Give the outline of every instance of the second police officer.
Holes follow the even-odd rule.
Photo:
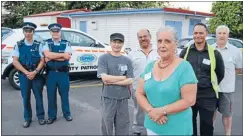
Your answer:
[[[72,118],[70,113],[69,100],[69,86],[70,88],[69,81],[69,61],[71,57],[71,54],[72,50],[68,41],[66,40],[61,39],[61,30],[62,26],[58,23],[54,23],[47,26],[50,31],[52,38],[47,40],[43,48],[43,52],[45,57],[47,73],[47,79],[46,83],[47,87],[48,103],[48,117],[47,124],[51,124],[56,120],[57,112],[57,98],[56,93],[58,88],[58,90],[61,98],[62,106],[63,117],[68,121],[72,121]]]
[[[31,101],[30,102],[31,94],[31,88],[33,92],[36,100],[36,115],[38,119],[40,125],[44,125],[45,123],[44,116],[43,97],[42,93],[44,84],[44,80],[42,76],[40,76],[39,72],[42,68],[44,64],[44,59],[41,50],[42,50],[40,42],[37,41],[33,39],[34,30],[36,29],[36,25],[33,23],[29,22],[25,22],[23,26],[24,39],[18,42],[14,49],[12,56],[13,56],[13,63],[14,67],[18,70],[19,76],[21,94],[23,99],[24,111],[24,117],[25,121],[23,125],[24,129],[25,128],[29,127],[32,120],[32,116]]]

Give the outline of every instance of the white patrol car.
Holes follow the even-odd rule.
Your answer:
[[[72,52],[72,56],[70,60],[70,74],[76,74],[74,75],[90,72],[96,72],[97,70],[98,60],[99,56],[100,56],[105,53],[111,51],[111,47],[101,42],[95,38],[81,31],[67,28],[62,28],[61,33],[62,31],[61,38],[70,41],[71,47],[73,51]],[[3,39],[2,44],[2,62],[1,60],[2,66],[2,79],[6,79],[7,76],[8,78],[10,83],[15,89],[19,89],[19,84],[18,73],[17,71],[12,64],[12,57],[11,57],[15,44],[19,41],[24,38],[23,32],[22,29],[12,29],[13,31],[12,32],[7,38]],[[48,28],[46,27],[40,27],[35,30],[34,39],[38,41],[42,41],[51,38],[51,36]]]

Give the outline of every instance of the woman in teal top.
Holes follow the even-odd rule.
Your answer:
[[[161,58],[160,60],[154,61],[148,64],[145,70],[141,76],[140,82],[136,92],[137,101],[147,114],[145,116],[144,126],[148,131],[148,135],[152,134],[163,135],[193,135],[192,116],[192,112],[190,107],[195,104],[196,96],[197,84],[197,80],[191,65],[190,63],[177,57],[175,53],[177,41],[176,37],[176,33],[174,29],[170,27],[160,28],[157,34],[157,41],[158,53]]]

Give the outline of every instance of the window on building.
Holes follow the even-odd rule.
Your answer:
[[[175,21],[165,20],[165,26],[170,26],[175,28],[177,32],[177,37],[179,40],[182,36],[182,21]]]
[[[201,22],[201,20],[199,19],[195,19],[191,18],[190,20],[189,27],[189,35],[193,35],[193,31],[194,25]]]

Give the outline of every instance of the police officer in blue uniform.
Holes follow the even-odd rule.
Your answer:
[[[69,79],[69,58],[70,60],[72,50],[68,41],[66,40],[61,39],[61,30],[62,26],[57,23],[53,23],[55,24],[50,24],[48,27],[52,36],[52,39],[47,39],[45,44],[43,48],[43,52],[45,56],[47,75],[47,79],[46,83],[47,87],[48,103],[48,115],[49,117],[47,121],[47,124],[51,124],[56,120],[57,110],[57,94],[56,96],[57,88],[61,98],[62,106],[63,117],[68,121],[72,121],[72,118],[70,113],[69,100],[69,86],[70,88]]]
[[[36,103],[36,115],[38,119],[40,125],[45,125],[44,114],[43,97],[42,93],[44,84],[44,80],[43,78],[39,73],[39,72],[43,67],[44,63],[44,59],[42,53],[42,44],[39,42],[33,39],[33,35],[36,28],[36,24],[29,22],[25,22],[23,26],[23,31],[25,38],[16,44],[12,55],[13,59],[13,63],[14,67],[18,70],[19,74],[20,85],[21,93],[23,99],[24,111],[24,117],[25,121],[23,125],[24,129],[30,126],[32,120],[32,116],[31,101],[30,102],[31,94],[31,89],[33,92],[35,97]]]

